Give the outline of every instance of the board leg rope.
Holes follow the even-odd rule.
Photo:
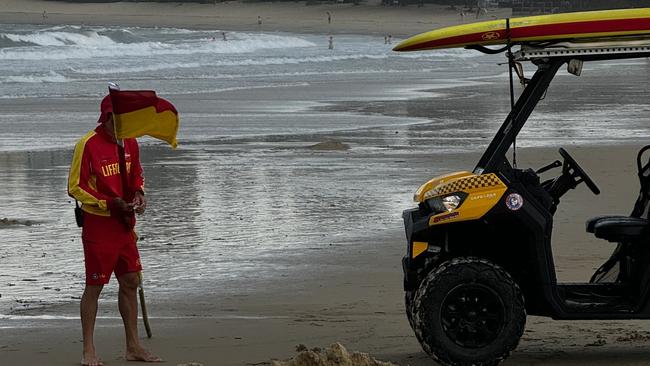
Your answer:
[[[138,289],[142,313],[142,317],[148,339],[152,337],[152,333],[149,321],[146,305],[143,286],[143,276],[141,270],[138,274],[139,282]]]

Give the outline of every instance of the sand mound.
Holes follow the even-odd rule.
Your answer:
[[[650,340],[650,332],[643,332],[631,331],[622,336],[620,336],[615,340],[618,342],[646,342]]]
[[[298,355],[289,360],[283,361],[272,361],[270,366],[398,366],[392,363],[379,361],[374,359],[367,354],[358,352],[349,353],[344,346],[339,343],[335,343],[325,350],[317,348],[309,350],[303,345],[297,346]]]
[[[329,141],[324,141],[308,147],[312,150],[331,151],[340,151],[349,150],[350,148],[351,147],[347,144],[343,143],[339,141],[331,140],[327,140]]]
[[[0,227],[7,226],[15,226],[20,225],[27,226],[31,226],[35,224],[35,221],[28,220],[22,219],[15,219],[3,218],[1,219],[0,220]]]

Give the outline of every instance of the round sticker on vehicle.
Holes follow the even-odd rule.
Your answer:
[[[516,193],[510,193],[506,198],[506,202],[505,200],[506,205],[510,210],[515,211],[519,210],[523,205],[524,201],[522,196],[520,194]]]

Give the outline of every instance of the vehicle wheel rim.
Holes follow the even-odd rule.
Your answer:
[[[458,285],[449,292],[442,302],[441,315],[441,325],[444,332],[453,342],[462,347],[475,349],[485,347],[497,339],[504,325],[504,305],[499,295],[492,289],[481,284],[473,283]]]

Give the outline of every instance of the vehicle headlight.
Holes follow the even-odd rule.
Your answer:
[[[450,195],[442,198],[442,203],[446,210],[450,212],[454,210],[459,207],[462,201],[462,198],[458,195]]]
[[[437,214],[446,212],[450,212],[460,207],[468,196],[465,192],[461,191],[449,194],[445,196],[440,196],[431,198],[426,201],[429,208],[433,213]]]

